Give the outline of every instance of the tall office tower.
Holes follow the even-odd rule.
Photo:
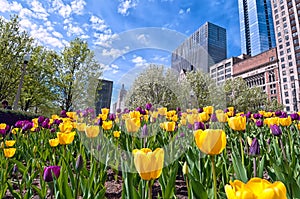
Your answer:
[[[226,29],[216,25],[209,22],[206,22],[177,48],[172,53],[172,63],[171,67],[179,72],[182,70],[189,71],[196,69],[201,70],[205,72],[209,72],[209,66],[210,66],[221,61],[227,57],[227,48]]]
[[[282,94],[283,104],[287,107],[284,109],[288,112],[292,112],[299,111],[299,107],[300,93],[299,89],[300,71],[300,47],[299,43],[300,25],[300,0],[272,0],[272,10],[274,18],[274,22],[277,45],[277,52],[279,60],[279,64],[280,78]]]
[[[270,49],[276,46],[274,32],[271,4],[271,0],[238,0],[239,10],[240,26],[241,44],[241,48],[242,54],[245,54],[254,56]]]
[[[106,80],[102,79],[100,79],[98,85],[96,93],[95,105],[96,109],[96,113],[97,115],[100,113],[102,108],[110,108],[111,102],[113,85],[113,81]]]

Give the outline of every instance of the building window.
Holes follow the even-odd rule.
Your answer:
[[[294,81],[294,76],[292,76],[290,77],[291,81]]]
[[[285,78],[287,77],[283,78],[283,82],[287,82],[287,78]]]
[[[290,42],[286,42],[286,46],[290,46]]]
[[[290,53],[291,51],[289,47],[287,50],[287,53]]]
[[[288,97],[289,96],[288,92],[285,92],[285,97]]]
[[[285,68],[285,64],[281,64],[281,68],[284,69]]]
[[[279,38],[278,41],[280,44],[282,42],[282,38]]]
[[[290,107],[288,105],[286,108],[286,111],[290,111]]]
[[[280,51],[280,56],[281,56],[285,53],[283,51]]]
[[[284,71],[282,73],[284,77],[286,75],[286,71]]]
[[[227,67],[231,66],[231,62],[227,63],[226,62],[225,67]]]
[[[289,67],[293,66],[293,63],[291,62],[289,62]]]
[[[288,88],[287,84],[285,84],[284,87],[285,90],[289,89]]]
[[[289,40],[289,36],[287,34],[285,37],[285,40]]]
[[[282,43],[280,46],[279,44],[279,49],[282,49],[283,47]]]
[[[289,99],[287,99],[285,100],[286,104],[289,104]]]
[[[290,69],[290,74],[293,74],[294,73],[293,69]]]
[[[282,62],[284,62],[284,57],[283,57],[279,60]]]
[[[292,56],[290,55],[288,55],[288,60],[291,60],[292,58]]]

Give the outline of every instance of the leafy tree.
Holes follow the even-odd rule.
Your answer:
[[[48,50],[41,46],[35,46],[32,51],[31,58],[28,64],[24,81],[23,88],[21,95],[21,109],[25,111],[31,110],[37,113],[41,112],[48,115],[56,111],[57,107],[54,103],[58,98],[58,95],[52,90],[55,86],[53,79],[56,69],[59,65],[56,63],[60,63],[60,58],[55,51]]]
[[[151,64],[138,76],[137,76],[131,88],[128,92],[126,98],[126,105],[130,108],[135,108],[140,106],[144,106],[146,103],[150,103],[157,107],[165,106],[169,109],[174,109],[181,104],[180,103],[178,98],[178,94],[180,90],[179,85],[177,78],[178,77],[176,73],[170,69],[166,71],[164,70],[164,66],[160,65]]]
[[[262,89],[258,87],[254,87],[252,88],[248,87],[245,81],[240,76],[239,78],[231,79],[226,80],[225,84],[224,85],[224,90],[226,94],[227,104],[229,106],[234,106],[237,111],[252,111],[254,112],[260,109],[264,108],[264,106],[267,101],[267,97],[266,93],[264,93]]]
[[[0,100],[7,99],[12,105],[13,101],[14,101],[21,75],[21,70],[24,61],[23,59],[27,52],[31,51],[33,44],[33,39],[29,37],[29,36],[25,31],[21,32],[19,25],[19,21],[17,16],[13,16],[9,21],[5,21],[4,18],[0,18],[0,70],[1,77],[0,80]]]
[[[84,41],[78,38],[77,38],[70,42],[70,46],[65,47],[61,55],[62,59],[61,64],[57,69],[55,73],[56,86],[55,90],[59,97],[58,103],[62,109],[64,109],[68,111],[77,109],[81,109],[85,107],[92,107],[95,105],[95,101],[96,91],[99,80],[102,73],[101,67],[95,59],[94,52],[89,49],[87,42]]]

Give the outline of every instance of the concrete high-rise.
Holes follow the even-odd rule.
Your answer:
[[[100,79],[98,85],[96,93],[96,100],[95,104],[96,110],[96,114],[98,114],[101,112],[101,108],[110,108],[111,100],[112,97],[113,81],[106,80],[102,79]]]
[[[254,56],[270,49],[276,46],[274,31],[273,21],[272,14],[271,0],[238,0],[239,10],[240,26],[241,48],[242,54],[245,54]]]
[[[209,72],[209,66],[219,62],[227,58],[227,48],[226,29],[216,25],[209,22],[207,22],[197,30],[176,49],[172,53],[172,62],[171,67],[179,72],[182,70],[189,71],[196,69],[201,70],[205,72]]]
[[[300,46],[299,42],[300,38],[299,36],[300,32],[300,0],[272,0],[272,10],[274,18],[274,24],[276,37],[277,47],[277,52],[279,61],[280,81],[281,88],[282,94],[282,101],[286,108],[284,109],[288,112],[296,112],[300,110],[299,101],[300,103],[300,93],[299,89],[300,73]]]

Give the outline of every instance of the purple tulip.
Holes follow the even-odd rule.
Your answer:
[[[121,113],[122,111],[119,107],[116,111],[117,113]]]
[[[203,108],[198,108],[198,113],[202,113],[203,112]]]
[[[4,129],[0,129],[0,134],[4,136],[6,134],[6,130]]]
[[[189,123],[188,125],[188,129],[192,129],[191,130],[193,129],[193,125]]]
[[[112,113],[110,114],[109,115],[109,119],[113,121],[116,119],[116,115]]]
[[[295,120],[299,120],[299,116],[298,113],[294,113],[290,115],[291,119],[294,121]]]
[[[256,126],[258,127],[262,127],[264,123],[263,122],[263,121],[259,119],[259,120],[256,121]]]
[[[57,132],[56,131],[56,129],[55,128],[51,128],[50,132],[53,133]]]
[[[185,135],[182,131],[180,134],[180,137],[185,137]]]
[[[216,114],[212,114],[210,120],[212,122],[218,122],[218,120],[216,116]]]
[[[103,122],[102,118],[100,118],[99,120],[98,118],[97,125],[102,126]]]
[[[271,131],[274,136],[278,136],[282,135],[282,131],[281,131],[280,127],[275,124],[274,125],[270,125],[270,127]]]
[[[137,111],[141,112],[142,110],[142,108],[141,107],[137,107],[136,110]]]
[[[179,108],[178,106],[176,109],[177,112],[180,112],[181,110],[180,106]]]
[[[275,111],[275,116],[279,117],[280,115],[281,117],[282,113],[280,110],[276,110],[278,111]]]
[[[125,108],[123,112],[125,113],[125,114],[130,112],[131,111],[127,108]]]
[[[24,125],[23,123],[22,131],[26,131],[31,129],[33,127],[33,123],[28,121],[25,121]]]
[[[194,130],[202,129],[203,131],[205,128],[204,123],[200,122],[195,122],[194,125]]]
[[[60,171],[61,167],[59,166],[49,166],[44,168],[44,173],[43,177],[44,181],[48,182],[52,182],[53,181],[53,177],[52,172],[56,177],[57,178],[58,178],[60,174]]]
[[[42,124],[41,126],[44,128],[49,129],[50,127],[49,121],[45,120]]]
[[[249,111],[244,115],[248,118],[251,118],[252,113]]]
[[[23,126],[23,121],[18,121],[15,123],[15,127],[18,128],[22,128]]]
[[[152,108],[152,104],[151,103],[147,103],[145,106],[146,110],[148,110],[148,111]]]
[[[44,116],[39,116],[38,119],[38,123],[40,124],[45,120]]]
[[[287,118],[288,116],[289,115],[285,112],[282,112],[282,116],[281,114],[280,118]]]
[[[142,129],[142,133],[141,137],[144,138],[148,136],[148,129],[146,124],[145,123]]]
[[[253,118],[256,119],[260,119],[264,117],[260,114],[258,113],[254,113],[256,114],[253,114]]]
[[[260,153],[260,148],[258,140],[255,138],[252,140],[252,143],[249,150],[249,154],[253,156],[261,154]]]
[[[67,117],[66,110],[62,110],[60,113],[60,117],[66,118]]]
[[[271,141],[270,137],[269,139],[268,137],[267,144],[270,145]]]
[[[5,131],[8,131],[10,128],[11,127],[7,124],[6,123]]]

